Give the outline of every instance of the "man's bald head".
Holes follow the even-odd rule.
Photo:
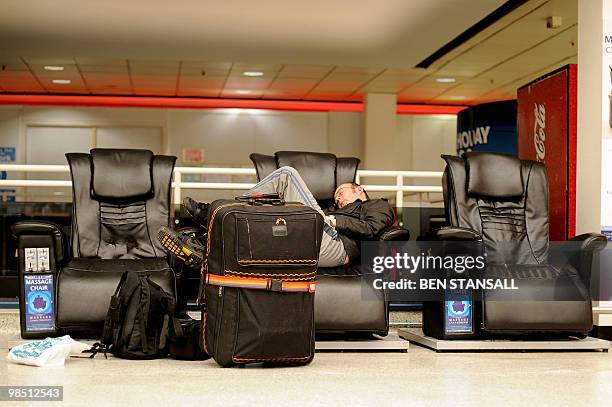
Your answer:
[[[338,186],[334,194],[334,200],[337,207],[341,208],[347,205],[356,201],[357,200],[366,201],[370,198],[367,193],[362,186],[356,183],[351,182],[349,183],[344,183]]]

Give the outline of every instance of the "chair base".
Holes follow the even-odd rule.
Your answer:
[[[437,352],[542,352],[550,351],[561,352],[570,351],[600,351],[607,352],[612,346],[612,342],[596,338],[590,337],[583,339],[545,340],[503,340],[499,339],[491,340],[442,340],[431,337],[425,335],[420,328],[399,328],[398,333],[399,337],[410,342],[433,350]]]
[[[373,335],[367,338],[351,338],[343,340],[339,339],[323,340],[316,340],[315,347],[316,352],[400,352],[404,353],[409,351],[410,343],[401,339],[396,332],[390,332],[387,336],[383,337],[377,335]]]

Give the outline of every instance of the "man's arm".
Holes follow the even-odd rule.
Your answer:
[[[369,203],[364,220],[339,212],[334,213],[336,220],[336,230],[341,233],[353,238],[364,239],[372,239],[376,237],[382,229],[393,224],[395,217],[392,207],[384,200],[376,200]]]

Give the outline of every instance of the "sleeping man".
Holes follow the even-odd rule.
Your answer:
[[[327,212],[323,211],[307,187],[297,170],[291,167],[281,167],[264,178],[243,195],[247,196],[258,194],[277,194],[286,202],[299,202],[320,212],[324,217],[324,227],[319,257],[319,267],[333,267],[359,261],[361,241],[372,240],[385,228],[393,225],[395,217],[393,209],[385,199],[370,199],[363,187],[355,183],[347,183],[339,185],[334,194],[335,207]],[[191,267],[199,267],[205,258],[204,247],[194,238],[182,237],[167,227],[162,227],[159,232],[159,239],[163,246]],[[188,197],[183,200],[183,206],[196,223],[206,230],[208,222],[208,204],[198,202]]]

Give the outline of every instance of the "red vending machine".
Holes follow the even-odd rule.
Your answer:
[[[577,64],[570,64],[548,74],[518,89],[518,158],[538,161],[546,164],[549,183],[550,240],[565,240],[575,235],[576,206],[575,208],[576,185],[577,111]]]

